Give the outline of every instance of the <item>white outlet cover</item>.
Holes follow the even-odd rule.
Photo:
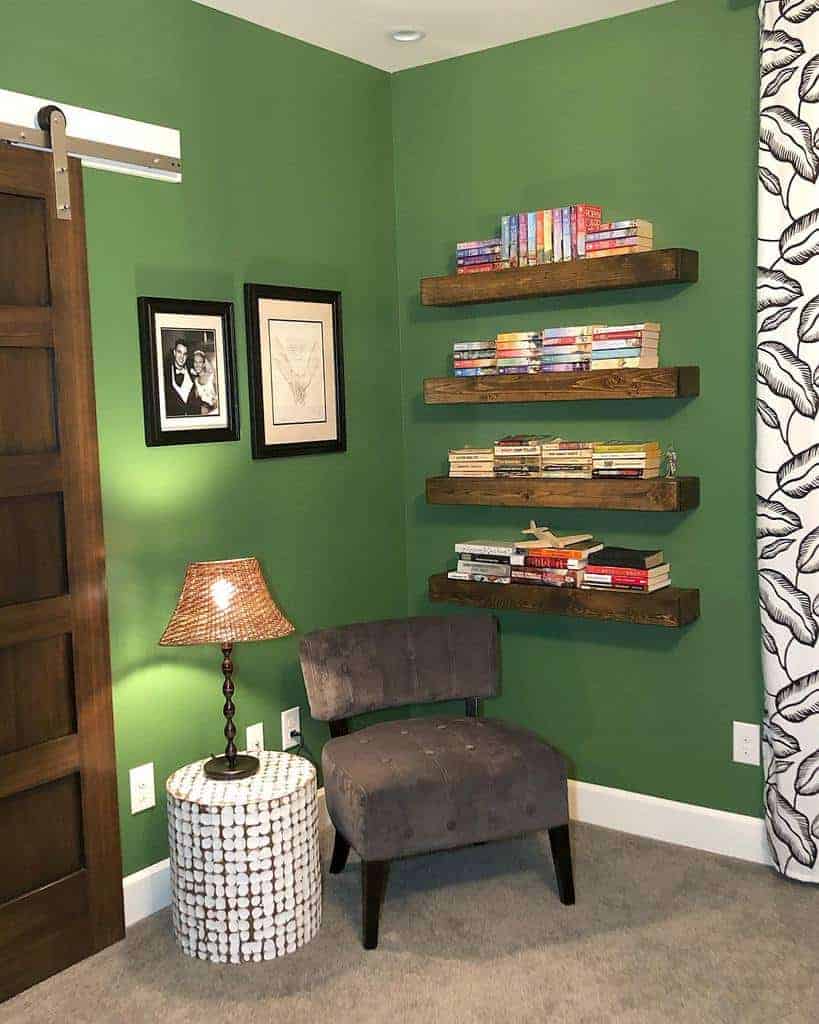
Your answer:
[[[292,732],[300,732],[300,707],[294,707],[281,713],[282,745],[282,750],[292,749],[299,745],[299,738],[290,738]]]
[[[760,725],[752,723],[733,722],[733,760],[738,763],[754,765],[760,765]]]
[[[132,815],[154,807],[156,805],[154,763],[146,763],[130,770],[129,774],[131,806]]]
[[[264,751],[264,724],[260,722],[247,727],[246,732],[246,751],[249,753],[258,753]]]

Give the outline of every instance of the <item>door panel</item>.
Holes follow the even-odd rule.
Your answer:
[[[0,874],[0,1000],[120,938],[124,934],[112,716],[105,575],[91,350],[81,172],[76,159],[69,162],[73,220],[56,219],[50,155],[4,147],[0,149],[0,686],[6,711],[0,726],[0,830],[3,851],[25,855],[3,856]]]
[[[0,451],[0,455],[40,453],[57,450],[57,430],[54,392],[55,388],[52,353],[47,348],[0,346]],[[26,410],[24,415],[20,415],[21,408]]]
[[[0,904],[68,876],[84,866],[82,835],[82,820],[79,776],[75,773],[42,786],[32,788],[0,800],[0,816],[4,823],[4,839],[10,849],[25,850],[26,856],[11,858],[0,877]]]
[[[65,634],[0,648],[0,677],[6,685],[3,700],[5,714],[0,717],[0,755],[38,745],[76,732],[76,715],[73,680],[73,658],[70,636]]]
[[[46,203],[42,198],[22,196],[18,194],[0,194],[0,290],[0,305],[45,306],[49,305],[49,274],[46,238],[47,230],[47,215]]]
[[[0,499],[0,606],[33,601],[65,593],[67,588],[67,570],[64,531],[63,503],[60,494],[45,494],[27,497]]]

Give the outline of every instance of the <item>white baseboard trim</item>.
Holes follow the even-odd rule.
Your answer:
[[[649,838],[762,864],[771,863],[762,819],[569,779],[570,816],[575,820]],[[170,902],[169,860],[165,859],[124,878],[123,885],[126,928],[166,907]],[[325,793],[322,787],[318,792],[319,828],[331,828],[326,805]]]
[[[762,864],[771,864],[763,819],[569,779],[570,817],[575,820],[649,838]]]
[[[123,892],[126,928],[170,905],[170,881],[169,860],[165,859],[123,878]]]

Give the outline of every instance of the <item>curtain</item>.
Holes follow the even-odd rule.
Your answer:
[[[765,705],[763,729],[764,803],[767,830],[775,866],[787,878],[819,882],[819,566],[819,233],[819,0],[764,0],[760,4],[760,131],[758,203],[757,450],[756,458],[758,570]]]

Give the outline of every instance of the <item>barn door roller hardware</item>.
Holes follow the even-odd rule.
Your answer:
[[[179,158],[86,139],[72,137],[67,134],[67,117],[60,107],[50,104],[41,108],[37,115],[37,128],[0,122],[0,142],[52,152],[57,218],[71,220],[71,201],[68,170],[68,155],[86,158],[95,166],[107,166],[155,175],[181,176],[182,164]]]

